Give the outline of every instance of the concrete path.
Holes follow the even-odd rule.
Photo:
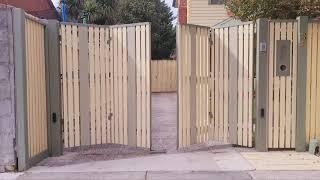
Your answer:
[[[249,171],[254,169],[239,153],[232,149],[219,149],[221,150],[216,150],[201,152],[186,153],[168,154],[150,156],[126,159],[106,161],[90,162],[86,163],[62,166],[56,167],[52,167],[40,166],[31,168],[28,172],[125,172],[130,171],[134,172],[145,171]]]
[[[169,153],[176,152],[177,144],[177,93],[153,93],[152,96],[152,133],[152,150],[161,151],[166,151]]]
[[[187,171],[181,172],[128,172],[106,173],[55,173],[54,175],[47,173],[41,173],[35,174],[27,173],[17,179],[20,180],[77,180],[252,180],[251,176],[246,172],[193,172]]]
[[[318,180],[320,176],[320,171],[239,171],[217,172],[190,171],[174,171],[168,172],[162,171],[160,172],[147,171],[143,172],[95,172],[87,173],[89,172],[67,173],[26,173],[17,177],[17,175],[12,175],[12,176],[0,174],[0,180]]]

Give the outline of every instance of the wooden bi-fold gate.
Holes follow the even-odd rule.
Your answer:
[[[201,143],[211,140],[218,141],[252,147],[253,120],[253,88],[254,76],[253,71],[254,49],[254,24],[251,22],[228,27],[217,27],[213,28],[191,25],[179,25],[177,34],[178,50],[178,65],[179,87],[178,91],[179,97],[179,147],[184,147],[192,144]]]
[[[132,24],[128,25],[106,26],[87,25],[66,23],[61,23],[60,29],[61,39],[62,105],[64,148],[111,143],[129,145],[141,147],[150,148],[151,144],[151,135],[150,128],[151,114],[150,67],[151,53],[150,36],[151,31],[149,23]]]

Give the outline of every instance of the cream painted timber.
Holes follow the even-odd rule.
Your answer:
[[[212,26],[227,18],[228,18],[227,11],[224,5],[209,5],[209,1],[207,0],[188,0],[187,3],[187,23],[189,24],[193,24],[207,26]]]

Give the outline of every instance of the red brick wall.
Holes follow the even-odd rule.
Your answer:
[[[181,24],[187,24],[187,0],[179,0],[178,15],[178,22]]]

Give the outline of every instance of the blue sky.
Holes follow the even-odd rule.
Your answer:
[[[172,5],[172,1],[174,0],[165,0],[165,2],[169,5],[167,6],[171,7],[172,12],[173,10],[174,16],[177,16],[177,9],[173,8]],[[58,4],[60,0],[52,0],[52,1],[56,7],[57,5],[58,7]],[[175,25],[176,21],[176,19],[174,22]]]

